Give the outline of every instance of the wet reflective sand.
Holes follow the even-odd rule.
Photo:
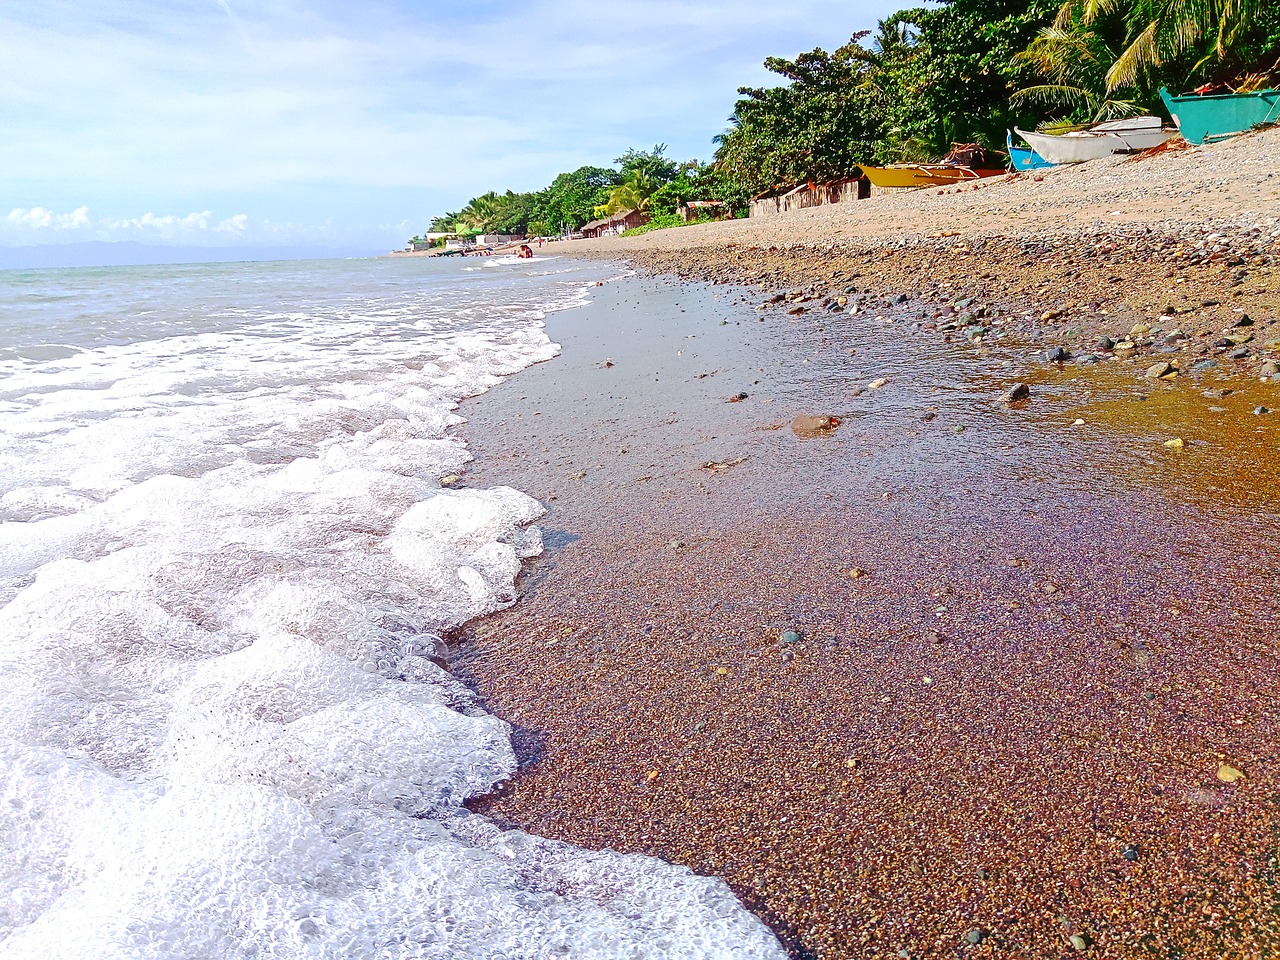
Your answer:
[[[800,957],[1066,956],[1080,947],[1108,957],[1268,957],[1280,951],[1277,892],[1280,563],[1274,502],[1280,420],[1250,412],[1277,388],[1237,382],[1152,383],[1114,363],[1086,369],[1022,368],[1022,347],[954,345],[914,328],[912,304],[857,314],[759,314],[739,290],[635,279],[601,288],[595,305],[548,322],[565,355],[511,380],[462,412],[478,422],[467,484],[511,483],[546,502],[547,555],[530,569],[523,601],[460,640],[459,668],[517,731],[525,772],[488,810],[495,816],[577,844],[651,853],[724,877]],[[1032,384],[1031,400],[1009,407],[996,399],[1015,378]],[[836,418],[836,428],[807,435],[791,426],[798,416]]]

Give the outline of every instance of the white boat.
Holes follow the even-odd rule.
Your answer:
[[[1096,124],[1086,129],[1059,135],[1030,132],[1015,128],[1016,132],[1043,158],[1053,164],[1078,163],[1119,153],[1137,152],[1161,145],[1176,133],[1175,129],[1163,129],[1161,118],[1153,116],[1142,116]]]

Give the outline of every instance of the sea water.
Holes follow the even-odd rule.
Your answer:
[[[513,488],[452,489],[440,480],[461,470],[470,456],[456,433],[458,401],[558,352],[542,329],[545,312],[582,304],[609,268],[552,258],[534,260],[371,260],[0,272],[0,958],[319,958],[782,957],[778,943],[720,882],[650,858],[584,850],[500,827],[462,806],[515,773],[509,730],[440,665],[439,633],[513,602],[521,561],[540,552],[539,503]]]

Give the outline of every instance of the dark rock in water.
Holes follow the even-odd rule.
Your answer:
[[[1250,348],[1244,347],[1240,347],[1236,349],[1229,351],[1227,355],[1230,359],[1239,360],[1248,358],[1251,354]]]
[[[1115,345],[1115,341],[1107,336],[1103,336],[1095,343],[1095,348],[1101,351],[1111,351]]]
[[[1001,401],[1005,403],[1013,403],[1030,397],[1030,386],[1024,383],[1018,383],[1012,387],[1001,397]]]
[[[1064,362],[1070,358],[1069,352],[1064,348],[1060,346],[1055,346],[1043,351],[1040,357],[1043,362]]]
[[[1128,861],[1133,862],[1138,860],[1140,855],[1139,847],[1132,845],[1127,845],[1122,852],[1122,856]]]
[[[928,422],[936,418],[937,414],[936,411],[929,410],[922,414],[920,419],[925,422]]]

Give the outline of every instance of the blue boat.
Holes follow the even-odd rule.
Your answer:
[[[1184,139],[1196,145],[1223,140],[1262,125],[1280,122],[1280,90],[1271,89],[1245,93],[1172,96],[1166,88],[1161,88],[1160,95]]]
[[[1017,171],[1026,171],[1056,166],[1042,157],[1032,149],[1013,146],[1013,136],[1010,130],[1007,135],[1007,148],[1013,169]]]

